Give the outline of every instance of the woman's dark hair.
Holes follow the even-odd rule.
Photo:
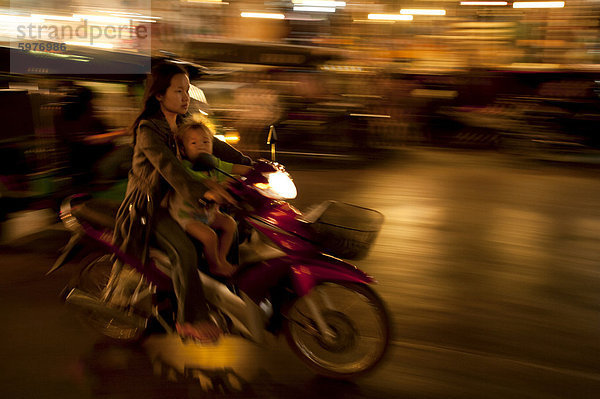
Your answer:
[[[177,64],[171,62],[163,61],[152,68],[151,74],[148,78],[146,84],[146,88],[143,101],[143,106],[142,110],[130,128],[135,140],[135,136],[137,128],[142,120],[153,116],[160,111],[160,104],[155,95],[164,95],[171,83],[173,76],[180,74],[189,74],[184,68]]]

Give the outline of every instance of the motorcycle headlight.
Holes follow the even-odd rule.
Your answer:
[[[254,186],[262,192],[267,197],[273,199],[282,199],[284,200],[296,198],[297,194],[296,186],[287,172],[279,171],[264,174],[269,183],[255,183]]]

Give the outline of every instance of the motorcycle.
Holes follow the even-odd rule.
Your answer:
[[[378,211],[333,201],[324,202],[302,214],[285,200],[296,198],[296,187],[282,164],[259,159],[245,177],[233,179],[228,190],[238,201],[233,213],[246,237],[238,247],[239,271],[227,279],[210,276],[205,265],[200,265],[199,271],[212,318],[225,333],[238,335],[259,344],[265,344],[268,334],[283,334],[294,353],[317,374],[340,379],[352,378],[372,370],[384,356],[390,339],[390,319],[384,303],[373,289],[375,279],[340,258],[359,259],[365,256],[383,224],[383,217]],[[101,251],[84,258],[82,270],[63,291],[63,299],[76,310],[86,323],[108,337],[122,341],[135,341],[155,332],[174,333],[176,302],[169,274],[169,257],[154,248],[150,250],[150,261],[145,264],[123,252],[112,243],[112,232],[118,204],[92,198],[88,195],[78,194],[65,199],[61,207],[60,216],[64,224],[72,233],[71,239],[48,274],[58,270],[85,238],[96,244]],[[209,159],[207,168],[214,168]]]

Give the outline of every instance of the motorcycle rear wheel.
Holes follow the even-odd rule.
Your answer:
[[[143,335],[145,330],[134,325],[125,322],[121,319],[116,319],[106,314],[93,309],[80,306],[76,306],[76,312],[83,324],[87,325],[96,331],[109,338],[122,342],[134,342],[139,340]],[[110,254],[101,254],[95,253],[85,258],[83,262],[84,266],[72,287],[80,290],[99,300],[101,300],[109,280],[114,262]]]
[[[316,304],[333,336],[327,339],[319,333],[316,322],[307,305],[307,297],[297,298],[288,313],[285,333],[288,343],[297,356],[307,365],[318,374],[333,378],[342,379],[354,378],[370,371],[380,362],[386,352],[391,333],[389,318],[385,305],[378,295],[367,285],[342,282],[326,282],[318,285],[308,295]]]

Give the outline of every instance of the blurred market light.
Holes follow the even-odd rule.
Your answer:
[[[401,9],[399,14],[406,15],[421,15],[438,16],[442,16],[446,15],[446,10],[440,9]]]
[[[294,6],[293,9],[295,11],[317,12],[324,12],[333,13],[337,10],[336,9],[335,7],[322,7],[302,6]]]
[[[504,1],[462,1],[461,0],[460,5],[471,6],[504,6],[508,5],[508,2]]]
[[[98,10],[97,13],[104,13],[109,14],[116,17],[126,18],[133,21],[140,22],[145,22],[154,23],[161,19],[160,17],[145,15],[138,13],[134,12],[112,11]]]
[[[90,22],[100,23],[113,24],[119,24],[126,25],[130,23],[130,19],[128,18],[109,16],[95,15],[77,14],[73,14],[73,18],[76,18],[80,20],[86,20]]]
[[[45,19],[38,17],[30,16],[26,16],[11,14],[0,14],[0,22],[7,23],[17,24],[18,23],[43,23]]]
[[[345,7],[347,2],[339,1],[314,0],[293,0],[292,3],[296,6],[301,6],[324,7]]]
[[[389,14],[368,14],[368,19],[371,20],[392,21],[412,21],[413,19],[413,15],[409,15]]]
[[[237,144],[240,140],[239,133],[235,132],[231,132],[233,133],[228,133],[227,135],[221,134],[216,134],[214,137],[219,140],[233,144]]]
[[[276,13],[271,13],[251,12],[241,12],[241,17],[246,18],[252,18],[273,19],[285,19],[285,15],[284,14]]]
[[[334,13],[337,8],[342,8],[346,6],[346,2],[342,1],[318,0],[292,0],[293,6],[293,11],[306,12],[319,12]]]
[[[80,46],[98,48],[108,49],[112,49],[114,48],[114,44],[108,43],[93,43],[82,41],[66,41],[65,44],[67,45]]]
[[[562,8],[566,5],[564,1],[551,1],[549,2],[514,2],[513,4],[513,8]]]
[[[226,5],[230,4],[228,2],[224,2],[221,0],[185,0],[189,3],[202,3],[215,4]]]
[[[44,23],[44,19],[39,17],[15,14],[12,10],[8,13],[4,13],[0,14],[0,38],[12,38],[16,37],[18,27],[21,25],[34,24],[39,24]],[[5,12],[10,10],[1,10]]]
[[[35,19],[49,20],[56,21],[61,21],[78,22],[82,20],[78,17],[70,16],[50,15],[40,14],[31,14],[31,17]]]

